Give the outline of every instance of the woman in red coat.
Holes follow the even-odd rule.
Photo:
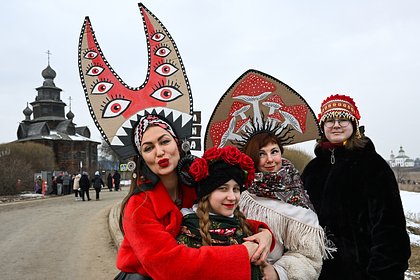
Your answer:
[[[132,184],[129,193],[122,203],[120,225],[124,235],[124,239],[119,250],[117,260],[117,266],[122,272],[115,279],[129,279],[135,275],[141,279],[220,279],[244,279],[249,280],[251,276],[251,261],[260,264],[267,256],[271,245],[272,237],[265,224],[256,221],[249,226],[259,232],[251,237],[256,243],[248,242],[243,244],[224,247],[214,246],[204,246],[198,249],[191,248],[178,244],[175,238],[178,234],[183,217],[179,209],[191,207],[196,198],[195,190],[181,183],[176,169],[181,157],[179,141],[170,124],[161,117],[149,115],[141,119],[135,129],[134,136],[134,141],[140,155],[136,173],[139,179],[137,184]]]

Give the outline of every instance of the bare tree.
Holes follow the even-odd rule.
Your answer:
[[[114,170],[118,168],[120,161],[121,163],[121,158],[117,155],[106,141],[102,140],[101,144],[99,147],[99,167],[103,170]]]
[[[15,194],[23,190],[33,190],[34,184],[34,173],[35,173],[45,170],[52,170],[56,167],[54,153],[51,147],[48,147],[41,144],[27,142],[25,143],[12,143],[0,145],[0,151],[8,151],[4,153],[0,153],[0,194]]]
[[[400,184],[404,184],[406,183],[408,179],[408,174],[404,167],[399,166],[395,166],[393,169],[396,177],[397,182]]]

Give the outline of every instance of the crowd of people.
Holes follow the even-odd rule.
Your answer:
[[[100,172],[96,171],[91,179],[87,171],[85,171],[71,175],[67,172],[59,172],[57,176],[52,176],[50,192],[47,194],[60,195],[68,195],[74,193],[75,199],[77,201],[91,201],[89,190],[92,187],[95,191],[95,196],[96,200],[100,200],[100,193],[102,189],[106,188],[110,191],[121,191],[121,175],[116,169],[113,173],[109,172],[105,183]],[[40,176],[36,180],[34,189],[36,193],[40,193],[41,190],[42,180]]]

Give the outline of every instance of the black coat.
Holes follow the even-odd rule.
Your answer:
[[[104,188],[104,183],[100,175],[95,175],[94,179],[92,181],[93,186],[95,189],[99,189],[100,190],[103,186]]]
[[[318,147],[315,150],[316,158],[309,163],[302,174],[302,179],[317,213],[321,226],[325,228],[329,239],[333,241],[337,248],[337,252],[333,254],[334,259],[325,260],[319,279],[350,279],[354,280],[363,279],[404,279],[404,272],[408,267],[408,260],[410,256],[410,243],[406,228],[405,218],[397,184],[394,173],[387,163],[375,150],[373,143],[369,140],[365,148],[351,151],[342,147],[334,148],[335,164],[331,163],[332,150]]]
[[[80,179],[79,184],[81,189],[85,191],[89,190],[90,186],[90,181],[88,177],[88,175],[83,174]]]

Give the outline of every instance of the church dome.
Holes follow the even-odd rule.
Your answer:
[[[66,114],[67,119],[72,120],[73,119],[75,115],[70,111]]]
[[[54,79],[56,77],[56,73],[50,66],[49,64],[42,72],[42,77],[43,75],[44,79]]]
[[[33,112],[29,107],[27,103],[27,107],[23,110],[23,114],[26,116],[30,116]]]
[[[53,81],[56,76],[56,73],[48,64],[47,68],[46,68],[42,71],[42,75],[44,79],[43,86],[55,87],[54,81]]]

